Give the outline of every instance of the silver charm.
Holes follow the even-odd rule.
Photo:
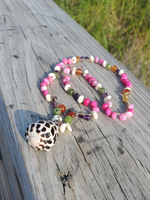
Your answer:
[[[27,142],[36,150],[44,150],[49,151],[54,145],[57,139],[59,132],[59,120],[55,122],[54,121],[50,121],[40,120],[28,126],[26,130],[25,135]]]

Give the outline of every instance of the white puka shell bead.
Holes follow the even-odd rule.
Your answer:
[[[66,123],[67,126],[66,127],[69,132],[72,132],[72,129],[69,123]]]
[[[84,99],[84,96],[82,95],[80,96],[79,97],[77,101],[79,102],[77,103],[82,103]]]
[[[111,98],[111,96],[109,94],[108,96],[104,98],[104,102],[106,102],[110,100]]]
[[[71,72],[72,75],[74,75],[76,71],[76,67],[74,67]]]
[[[102,64],[103,67],[106,67],[107,63],[105,60],[104,60]]]
[[[75,64],[77,60],[75,56],[72,58],[72,63]]]
[[[98,83],[95,87],[95,91],[96,89],[98,91],[101,87],[102,89],[102,84]]]
[[[50,120],[53,121],[62,121],[62,117],[59,115],[54,115],[54,117]]]
[[[66,130],[67,124],[66,123],[62,123],[59,128],[62,133]]]
[[[46,99],[49,103],[52,99],[52,96],[49,94],[46,95]]]
[[[124,72],[124,70],[120,70],[119,72],[119,76],[121,76]]]
[[[83,74],[84,78],[87,74],[88,76],[88,70],[85,70]]]
[[[96,111],[93,111],[91,112],[93,119],[98,119],[98,115]]]
[[[61,70],[60,66],[56,66],[55,65],[54,70],[60,71]]]
[[[93,62],[94,61],[94,57],[92,56],[90,56],[90,61]]]
[[[67,86],[66,84],[64,88],[66,92],[67,91],[71,88],[71,87],[70,83],[69,85],[68,83]]]
[[[53,73],[51,73],[47,75],[53,78],[53,81],[56,77],[57,76]]]

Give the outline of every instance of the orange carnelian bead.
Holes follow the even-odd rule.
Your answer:
[[[76,72],[77,75],[81,75],[83,73],[81,69],[77,69]]]
[[[72,112],[70,112],[67,114],[73,118],[76,116],[76,113]]]
[[[58,106],[61,110],[61,112],[65,112],[66,108],[66,106],[62,104]]]
[[[129,95],[130,91],[131,90],[126,89],[124,91],[123,89],[123,94],[128,93],[127,95]]]
[[[80,60],[80,57],[78,56],[76,56],[77,62],[81,61]]]
[[[116,67],[115,65],[111,67],[111,70],[115,72],[118,68],[117,69],[117,65]]]

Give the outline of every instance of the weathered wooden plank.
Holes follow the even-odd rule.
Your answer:
[[[1,154],[0,167],[0,181],[1,185],[0,190],[2,199],[59,199],[76,200],[93,199],[113,199],[117,200],[128,199],[150,199],[150,193],[150,105],[150,92],[126,69],[82,28],[52,1],[28,0],[24,1],[12,0],[0,1],[0,108],[1,112],[0,119],[0,150]],[[25,140],[24,131],[29,124],[39,119],[49,119],[53,116],[52,109],[40,93],[40,81],[52,70],[54,66],[64,58],[76,55],[92,55],[105,59],[109,62],[125,70],[133,84],[133,92],[130,98],[135,106],[135,113],[132,119],[122,122],[118,120],[113,120],[109,118],[102,112],[99,113],[99,120],[87,122],[80,120],[76,120],[73,124],[73,133],[68,132],[60,134],[56,144],[50,152],[38,152],[29,147]],[[113,98],[113,108],[120,112],[124,112],[125,108],[122,103],[119,94],[123,91],[123,86],[120,82],[119,78],[110,72],[93,63],[84,62],[76,65],[78,67],[87,68],[94,77],[102,83],[108,92]],[[56,80],[49,89],[52,94],[58,96],[59,103],[65,103],[68,109],[87,112],[87,109],[77,104],[74,99],[66,94],[63,90],[61,81]],[[102,102],[101,97],[80,77],[73,76],[71,81],[74,88],[81,94],[83,94],[91,99],[97,99],[101,108]]]

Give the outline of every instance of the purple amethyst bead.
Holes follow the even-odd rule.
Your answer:
[[[84,118],[87,122],[88,121],[91,119],[91,116],[89,115],[85,115]]]
[[[51,104],[52,107],[55,108],[57,107],[57,103],[54,101],[52,101]]]
[[[57,101],[57,97],[55,95],[52,99],[52,101]]]
[[[104,98],[109,95],[107,93],[103,93],[102,96]]]
[[[119,74],[120,70],[118,69],[117,68],[116,73]]]
[[[77,115],[79,118],[84,119],[84,115],[82,114]]]
[[[86,60],[89,60],[89,57],[85,57]]]
[[[59,71],[57,70],[53,71],[56,72],[58,75],[59,73]]]
[[[80,60],[84,59],[83,55],[82,57],[81,55]]]
[[[78,99],[80,95],[77,93],[75,93],[74,96],[75,100],[79,100]]]

